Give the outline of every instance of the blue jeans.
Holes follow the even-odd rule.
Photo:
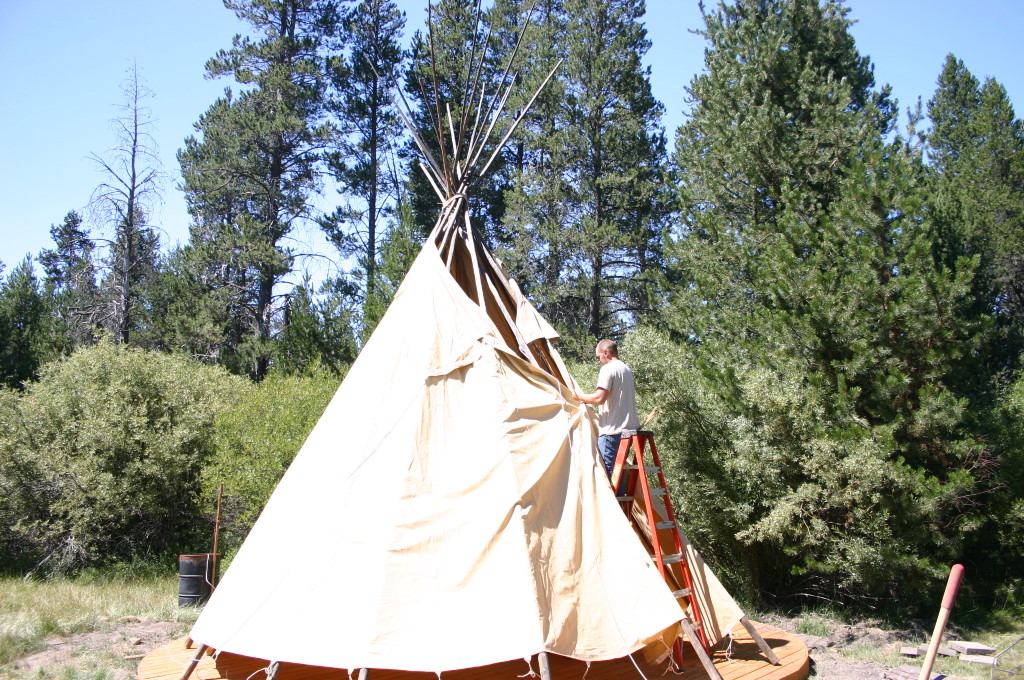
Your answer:
[[[598,439],[598,448],[610,479],[613,470],[621,438],[621,434],[615,434],[611,435],[601,435]]]

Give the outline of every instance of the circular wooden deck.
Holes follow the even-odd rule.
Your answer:
[[[713,653],[714,664],[724,680],[806,680],[810,670],[808,650],[805,645],[793,635],[755,622],[756,627],[780,659],[781,665],[773,666],[764,657],[755,643],[740,625],[735,630],[731,650],[722,649],[724,642]],[[628,657],[609,661],[591,663],[589,670],[586,663],[554,655],[550,657],[552,680],[638,680],[655,680],[666,673],[667,664],[655,666],[644,663],[637,653],[635,662]],[[268,661],[223,652],[215,658],[206,654],[191,675],[191,680],[265,680]],[[180,680],[188,664],[198,651],[197,647],[185,648],[186,639],[182,638],[152,651],[139,663],[138,680]],[[443,680],[515,680],[529,671],[525,661],[518,660],[482,667],[443,672]],[[276,680],[349,680],[348,670],[283,663]],[[369,680],[438,680],[435,674],[373,669]],[[708,674],[687,644],[684,654],[685,665],[682,670],[687,680],[707,680]]]

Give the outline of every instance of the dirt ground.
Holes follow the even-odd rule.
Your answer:
[[[15,662],[16,676],[23,678],[55,675],[61,669],[74,664],[85,654],[107,670],[107,678],[114,680],[128,680],[134,678],[138,660],[150,651],[187,633],[187,625],[179,623],[125,617],[120,619],[101,621],[97,630],[48,640],[46,649],[26,656]],[[827,636],[801,634],[796,630],[797,621],[765,617],[758,620],[775,627],[795,633],[807,644],[812,658],[811,677],[821,680],[879,680],[887,669],[902,665],[914,665],[914,660],[899,657],[899,647],[915,644],[909,640],[919,640],[923,638],[921,630],[887,631],[866,624],[848,625],[830,622],[820,627],[832,630]],[[886,661],[864,660],[864,656]]]
[[[105,668],[109,680],[128,680],[137,676],[135,671],[139,660],[149,652],[171,640],[187,635],[188,626],[181,623],[131,617],[125,617],[115,620],[100,620],[97,628],[92,631],[74,634],[66,637],[53,637],[46,640],[47,648],[23,657],[13,663],[18,677],[40,676],[45,677],[59,676],[63,669],[79,665],[83,658],[90,657],[89,666]],[[4,675],[0,668],[0,678]]]
[[[796,620],[762,617],[762,622],[795,634],[807,645],[811,659],[811,677],[823,680],[880,680],[888,669],[903,665],[914,665],[914,660],[899,656],[899,647],[914,645],[908,640],[921,638],[920,630],[888,631],[865,624],[850,625],[835,623],[829,626],[833,630],[826,636],[809,635],[798,632]],[[891,659],[891,663],[849,658],[853,648],[872,651],[868,653],[876,657]]]

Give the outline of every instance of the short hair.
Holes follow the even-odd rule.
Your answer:
[[[617,345],[616,341],[609,339],[604,339],[599,341],[597,345],[597,350],[608,350],[612,356],[618,356]]]

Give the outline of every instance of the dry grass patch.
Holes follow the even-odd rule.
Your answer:
[[[52,678],[63,680],[120,680],[134,677],[139,655],[165,641],[184,634],[197,615],[197,610],[177,608],[177,577],[57,579],[42,581],[0,577],[0,678],[42,680]]]

